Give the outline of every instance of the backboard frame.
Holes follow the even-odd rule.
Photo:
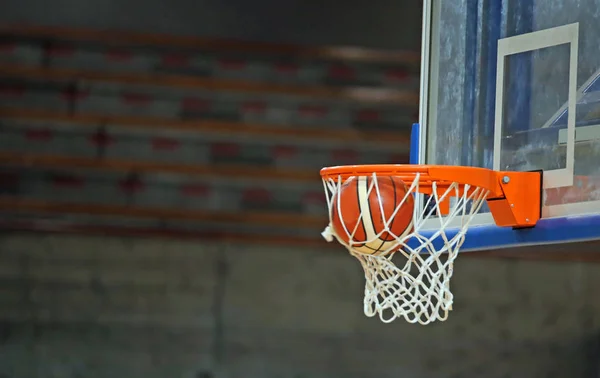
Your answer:
[[[579,23],[575,23],[561,26],[498,40],[495,110],[493,170],[500,170],[501,158],[502,130],[504,111],[504,100],[505,64],[507,56],[569,43],[570,51],[568,102],[568,118],[566,132],[566,168],[544,172],[544,188],[553,188],[573,185],[574,175],[574,153],[577,80],[578,47],[579,37]]]

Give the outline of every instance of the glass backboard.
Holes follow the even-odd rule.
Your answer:
[[[424,164],[466,165],[513,171],[544,170],[542,220],[535,228],[524,230],[500,229],[494,226],[490,212],[485,207],[477,217],[462,250],[484,249],[559,242],[600,239],[600,53],[600,3],[596,0],[524,0],[518,1],[496,0],[437,0],[425,2],[424,12],[422,81],[420,126],[416,134],[412,161]]]

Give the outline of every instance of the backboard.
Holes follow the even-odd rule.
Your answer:
[[[600,3],[596,0],[431,0],[425,1],[424,14],[420,125],[413,128],[412,163],[476,166],[504,170],[524,171],[543,170],[542,219],[534,229],[517,230],[496,227],[488,209],[482,209],[472,224],[462,250],[479,250],[600,239]]]

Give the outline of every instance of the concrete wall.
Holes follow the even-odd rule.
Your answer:
[[[4,234],[0,239],[0,377],[172,377],[208,378],[207,371],[215,377],[299,378],[304,377],[596,377],[594,361],[598,361],[596,333],[600,325],[600,301],[596,289],[600,281],[600,266],[580,263],[566,264],[540,263],[458,257],[453,285],[456,296],[455,310],[447,321],[424,327],[397,322],[386,325],[362,315],[363,276],[358,263],[341,249],[323,251],[225,245],[207,243],[30,234]]]
[[[353,45],[398,49],[419,50],[421,21],[420,2],[405,2],[394,0],[374,0],[369,2],[354,0],[339,2],[335,0],[290,0],[286,1],[266,0],[175,0],[171,1],[151,0],[56,0],[50,3],[42,0],[9,0],[2,3],[0,21],[55,25],[63,25],[98,28],[111,28],[179,34],[227,37],[255,40],[312,44],[330,44]]]

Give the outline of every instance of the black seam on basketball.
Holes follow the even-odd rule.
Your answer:
[[[373,187],[373,188],[371,192],[369,192],[369,181],[370,177],[367,177],[367,186],[366,184],[367,192],[367,203],[368,205],[371,222],[373,229],[376,233],[379,233],[376,226],[375,225],[370,201],[371,197],[370,196],[373,192],[374,190],[377,195],[375,184],[375,181]],[[380,245],[377,249],[373,249],[372,247],[368,247],[371,248],[375,252],[377,252],[381,250],[386,241],[381,239],[380,237],[377,237],[378,240],[382,241]],[[380,205],[380,210],[383,211],[383,206],[381,203],[380,198],[378,198],[378,201],[381,206]],[[383,220],[383,212],[381,215]]]
[[[380,249],[376,249],[366,244],[362,245],[364,246],[360,246],[360,248],[367,248],[373,251],[373,252],[377,252],[381,250]]]
[[[360,192],[359,179],[357,179],[357,204],[359,204],[359,208],[361,211],[361,218],[360,216],[361,225],[363,229],[363,234],[365,238],[365,241],[361,244],[356,245],[356,241],[353,240],[353,246],[356,246],[358,248],[366,248],[374,252],[370,253],[372,254],[379,251],[379,249],[375,249],[367,244],[368,240],[367,241],[367,236],[366,229],[364,225],[364,218],[362,214],[363,209],[360,208]],[[367,176],[366,181],[367,192],[368,194],[369,179]],[[367,203],[370,211],[369,195],[368,197],[367,195]]]
[[[347,230],[347,225],[344,220],[343,216],[341,213],[342,206],[338,206],[338,204],[337,200],[334,200],[334,202],[332,206],[332,217],[333,217],[337,216],[342,227],[344,227],[344,231],[348,239],[348,241],[349,245],[354,246],[359,245],[357,246],[361,247],[360,243],[357,244],[355,240],[353,238],[351,234],[350,230]],[[357,199],[358,201],[358,196]]]
[[[389,176],[390,180],[391,181],[394,194],[394,206],[392,214],[395,211],[399,204],[398,205],[397,200],[398,202],[395,182],[392,176]],[[401,211],[398,211],[391,221],[388,228],[389,232],[388,233],[391,237],[392,235],[392,241],[394,237],[401,236],[399,235],[394,235],[392,232],[394,222],[396,221],[400,212]],[[404,233],[404,229],[402,233]]]
[[[381,215],[380,213],[382,222],[385,226],[384,215],[384,206],[381,202],[381,198],[379,195],[378,202],[380,207]],[[386,242],[385,239],[381,239],[381,237],[378,237],[378,238],[381,242],[381,244],[379,246],[376,251],[380,251],[383,247],[383,246]],[[371,219],[373,224],[374,230],[375,228],[374,220],[372,214],[372,212],[371,214]],[[370,205],[370,201],[369,200],[369,205]],[[371,212],[370,206],[369,207],[369,208]]]
[[[360,209],[360,180],[357,176],[356,180],[356,184],[357,192],[356,190],[357,198],[357,205],[359,206],[360,214],[360,224],[362,228],[364,237],[365,240],[362,243],[361,247],[365,246],[367,241],[367,236],[366,229],[364,225],[364,218],[362,215],[362,209]],[[350,237],[352,242],[356,242],[354,239],[354,237]],[[367,179],[367,184],[368,182],[368,177]]]

